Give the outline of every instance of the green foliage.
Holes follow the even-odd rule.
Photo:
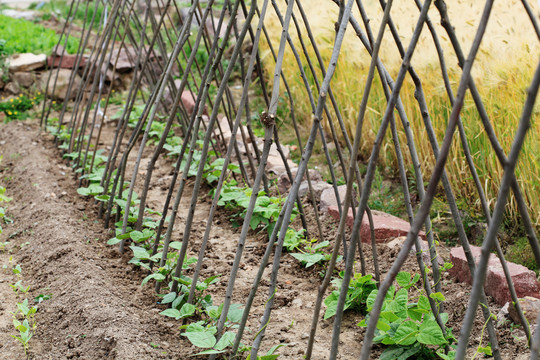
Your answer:
[[[26,298],[22,303],[17,303],[17,309],[13,314],[13,325],[15,329],[19,331],[19,335],[10,335],[15,339],[20,342],[23,347],[26,355],[28,350],[29,346],[28,344],[34,333],[36,328],[36,323],[34,319],[34,315],[37,311],[37,307],[35,306],[30,307]]]
[[[258,194],[250,223],[250,227],[254,230],[258,228],[269,229],[269,224],[274,224],[280,212],[285,199],[276,197],[268,197],[262,189]],[[233,216],[236,218],[244,218],[249,204],[252,193],[252,189],[247,187],[239,187],[227,182],[223,187],[218,203],[218,205],[230,210],[239,211]]]
[[[0,14],[0,38],[5,41],[3,48],[5,54],[10,55],[17,53],[30,53],[39,54],[41,53],[50,54],[53,47],[59,42],[59,38],[55,31],[22,19],[16,19],[6,16]],[[80,42],[75,37],[70,36],[67,44],[66,51],[70,54],[75,53]]]
[[[298,235],[295,231],[293,235],[293,240],[289,240],[290,246],[297,243],[299,238],[304,248],[301,253],[291,253],[291,257],[292,256],[301,262],[301,264],[307,268],[315,264],[330,260],[332,255],[321,250],[329,246],[329,241],[324,241],[317,244],[317,239],[313,239],[309,242],[306,240],[302,240],[302,234]],[[341,256],[338,259],[339,262],[341,260]]]
[[[104,10],[104,5],[100,2],[93,2],[89,2],[88,11],[86,15],[86,3],[82,3],[77,9],[71,17],[77,24],[81,24],[90,19],[95,15],[96,20],[93,26],[95,30],[99,28],[100,20]],[[51,13],[55,14],[56,17],[60,17],[67,20],[70,13],[71,2],[64,0],[52,0],[45,3],[45,5],[38,10],[42,13],[42,18],[45,19],[49,18]],[[30,6],[31,9],[34,6]]]
[[[14,120],[23,120],[29,117],[28,111],[41,102],[43,97],[39,91],[36,95],[31,98],[26,95],[21,94],[17,97],[6,100],[0,102],[0,112],[4,112],[6,116],[5,123]]]
[[[9,78],[8,72],[9,68],[7,61],[8,54],[5,49],[6,40],[2,39],[0,39],[0,80],[6,82],[10,79]]]
[[[436,321],[427,297],[421,294],[410,302],[409,291],[417,283],[420,278],[418,274],[414,276],[407,272],[400,272],[396,278],[399,288],[396,292],[396,287],[391,286],[385,297],[377,327],[374,342],[390,346],[381,354],[380,359],[434,359],[438,356],[447,359],[453,359],[452,352],[445,354],[444,349],[446,345],[451,344],[455,339],[450,328],[445,328],[446,337]],[[366,303],[368,312],[371,311],[378,293],[377,288],[369,294]],[[440,293],[434,293],[430,296],[438,304],[444,300],[444,296]],[[358,326],[366,326],[369,322],[369,314],[360,322]],[[448,313],[439,313],[444,325],[448,320]]]
[[[5,202],[9,202],[13,199],[5,195],[6,189],[5,187],[1,186],[0,187],[0,203]],[[6,210],[4,207],[0,207],[0,221],[7,223],[12,222],[12,220],[7,217],[6,214]],[[6,242],[0,243],[0,251],[4,249],[8,243],[7,240]],[[3,229],[0,222],[0,234],[2,233]],[[2,158],[0,155],[0,160],[1,162]]]
[[[363,276],[356,272],[352,277],[349,285],[345,302],[344,310],[350,309],[358,312],[365,315],[367,309],[366,302],[369,294],[376,289],[376,282],[371,274]],[[325,298],[324,302],[327,307],[326,311],[324,315],[324,319],[327,319],[335,315],[343,280],[344,273],[343,271],[339,273],[340,278],[333,278],[332,283],[335,289],[329,296]]]
[[[506,250],[506,257],[507,261],[509,261],[520,264],[534,271],[538,272],[538,264],[537,264],[533,253],[530,248],[530,245],[526,237],[518,238],[514,244],[508,246]]]
[[[383,182],[383,177],[377,167],[372,187],[373,191],[373,195],[370,198],[369,203],[370,209],[382,211],[398,217],[402,216],[405,212],[403,197],[399,189],[393,189]]]

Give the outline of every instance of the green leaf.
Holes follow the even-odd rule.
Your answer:
[[[274,360],[278,358],[279,356],[279,354],[275,354],[277,355],[268,355],[258,356],[257,359],[260,360]]]
[[[214,347],[217,350],[223,350],[229,346],[233,346],[236,334],[232,332],[225,332],[223,335]]]
[[[271,348],[270,349],[266,354],[267,356],[272,355],[273,355],[274,352],[281,347],[290,345],[287,343],[282,343],[275,345]]]
[[[169,308],[159,313],[162,315],[178,319],[181,317],[180,311],[176,310],[178,309]]]
[[[403,345],[412,345],[416,340],[416,338],[419,332],[418,329],[418,325],[413,321],[405,321],[398,327],[395,333],[392,337],[396,344]]]
[[[171,303],[172,308],[178,308],[182,302],[185,296],[185,294],[182,294],[175,299],[172,304]]]
[[[224,353],[225,351],[226,350],[221,350],[209,349],[200,352],[194,355],[200,355],[217,354]]]
[[[114,245],[118,244],[122,240],[116,237],[115,237],[111,239],[110,238],[107,242],[107,245]]]
[[[437,293],[431,293],[430,296],[433,299],[439,301],[437,302],[441,302],[445,301],[445,298],[443,294],[439,292],[435,292]]]
[[[229,310],[227,314],[227,319],[232,323],[239,323],[241,320],[243,315],[244,309],[241,304],[231,304]]]
[[[394,312],[390,311],[383,311],[382,313],[381,311],[380,317],[385,319],[386,320],[391,323],[394,322],[395,322],[400,319]]]
[[[94,196],[95,199],[99,201],[105,202],[109,201],[110,197],[109,195],[98,195]]]
[[[429,301],[427,297],[422,295],[421,295],[418,300],[418,308],[421,309],[431,311],[431,309]]]
[[[211,285],[218,282],[219,281],[220,275],[215,275],[210,277],[209,277],[204,280],[204,283],[208,285]]]
[[[16,274],[21,274],[22,270],[21,266],[18,264],[13,268],[12,272],[13,270],[13,274],[18,275]]]
[[[339,295],[339,291],[333,291],[329,296],[325,298],[324,303],[327,307],[327,308],[324,315],[324,320],[325,320],[335,315],[336,313]]]
[[[396,277],[396,281],[400,287],[406,287],[409,283],[411,279],[411,274],[408,272],[402,271],[401,273],[400,271]]]
[[[180,249],[182,245],[182,243],[178,241],[174,241],[170,243],[169,244],[169,248],[175,249],[176,250],[180,250]]]
[[[159,281],[163,281],[165,278],[165,276],[159,273],[154,273],[149,275],[144,278],[141,284],[141,286],[144,286],[149,280],[154,279],[159,282]]]
[[[303,264],[304,264],[306,268],[311,266],[325,259],[325,258],[324,254],[318,253],[313,254],[297,253],[293,253],[290,255],[294,257],[298,260]]]
[[[162,298],[161,304],[165,304],[173,302],[176,298],[177,295],[176,292],[171,292],[167,294]]]
[[[329,244],[330,244],[328,240],[327,240],[325,241],[324,241],[315,245],[313,248],[313,250],[318,250],[325,247],[329,246]]]
[[[488,345],[485,347],[479,346],[477,350],[479,353],[483,353],[487,355],[488,356],[492,356],[492,350],[490,345]]]
[[[440,357],[444,360],[453,360],[455,359],[456,351],[449,351],[448,354],[446,354],[444,353],[444,349],[442,349],[438,351],[437,354]]]
[[[192,304],[187,303],[183,305],[179,312],[180,314],[180,316],[178,317],[183,318],[188,317],[194,314],[196,309],[196,307]]]
[[[207,329],[200,331],[192,331],[183,333],[180,335],[185,336],[189,339],[192,344],[200,348],[213,348],[216,343],[216,337]]]
[[[391,326],[383,319],[380,318],[377,323],[377,329],[387,332],[387,331],[391,330]]]
[[[447,342],[440,328],[437,323],[433,320],[426,319],[420,326],[419,330],[420,332],[417,338],[420,343],[427,345],[441,345]]]
[[[136,246],[130,246],[130,248],[133,252],[134,257],[141,260],[146,260],[150,259],[150,255],[145,248]]]

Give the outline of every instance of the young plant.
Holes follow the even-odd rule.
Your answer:
[[[292,256],[301,262],[301,264],[307,268],[311,266],[322,262],[329,261],[332,255],[330,253],[326,253],[322,250],[330,245],[329,241],[324,241],[317,244],[317,239],[312,239],[311,241],[303,240],[301,242],[304,246],[304,250],[300,253],[291,253],[291,257]],[[340,261],[342,257],[341,256],[337,259]]]
[[[349,309],[354,310],[362,314],[366,314],[367,308],[366,302],[370,293],[377,288],[376,283],[371,274],[363,276],[359,273],[354,273],[352,277],[349,285],[345,302],[344,311]],[[342,270],[339,274],[340,278],[333,278],[332,283],[335,289],[329,296],[325,298],[324,302],[327,307],[324,317],[325,320],[335,315],[343,280],[344,273]]]
[[[34,315],[37,310],[36,306],[29,307],[27,298],[21,303],[17,303],[17,308],[16,312],[12,313],[13,317],[13,324],[15,328],[19,331],[19,335],[10,335],[22,344],[25,354],[28,355],[28,350],[29,346],[28,344],[34,333],[36,328],[36,324],[34,319]]]
[[[396,292],[396,287],[391,286],[385,297],[375,335],[374,342],[390,346],[381,354],[380,359],[386,360],[393,359],[434,359],[438,356],[444,359],[453,359],[455,355],[454,350],[445,355],[445,346],[452,343],[455,339],[450,328],[445,327],[446,337],[437,323],[428,299],[425,295],[420,294],[414,301],[409,302],[409,289],[413,287],[420,278],[418,274],[414,276],[407,272],[400,272],[395,279],[400,288]],[[367,299],[367,311],[371,312],[378,290],[372,290]],[[438,304],[445,299],[441,293],[434,293],[430,296]],[[448,313],[439,313],[440,317],[444,325],[448,322]],[[364,327],[368,325],[369,315],[357,325]]]

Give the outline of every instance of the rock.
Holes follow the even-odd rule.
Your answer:
[[[1,14],[15,19],[23,19],[28,21],[32,21],[36,19],[39,15],[39,13],[35,11],[29,10],[21,11],[23,10],[5,9],[1,11]]]
[[[286,169],[283,161],[281,157],[282,156],[273,156],[269,155],[267,161],[266,166],[266,170],[275,174],[279,174],[283,173]],[[289,168],[293,168],[297,166],[295,163],[288,159],[287,160],[287,161]]]
[[[427,241],[421,240],[420,242],[422,259],[425,264],[431,267],[431,258],[429,250],[429,245]],[[389,249],[397,253],[401,248],[406,240],[406,236],[401,236],[385,244]],[[444,266],[444,260],[437,254],[437,262],[439,266]],[[414,243],[410,251],[410,255],[416,256],[416,248]]]
[[[375,236],[377,242],[384,242],[389,239],[407,235],[410,229],[410,223],[397,217],[380,211],[372,210],[372,214],[374,226]],[[366,242],[370,242],[370,231],[369,220],[366,214],[363,218],[361,226],[361,239]],[[424,240],[426,239],[425,233],[420,230],[419,237]]]
[[[16,72],[12,74],[12,79],[16,82],[21,86],[25,88],[28,88],[35,83],[36,77],[34,73],[28,72]]]
[[[51,55],[54,55],[58,57],[62,56],[63,54],[67,54],[65,47],[60,44],[56,44],[51,51]]]
[[[509,307],[510,303],[507,302],[499,311],[497,315],[497,326],[505,326],[505,323],[507,319],[508,321],[509,311]]]
[[[116,49],[113,50],[111,59],[109,65],[112,70],[116,64],[116,71],[120,73],[128,72],[133,70],[136,65],[137,59],[139,55],[137,53],[134,48],[128,47],[124,47],[120,50]]]
[[[196,100],[196,96],[192,93],[190,91],[184,90],[181,95],[181,101],[184,106],[188,115],[192,115],[194,110],[195,110]]]
[[[406,236],[410,229],[410,225],[408,222],[394,216],[383,212],[372,210],[375,238],[377,243],[386,242],[390,239]],[[367,215],[365,215],[362,220],[360,231],[361,240],[366,243],[371,243],[371,238],[369,222]],[[328,208],[329,214],[337,220],[339,221],[339,210],[337,206],[332,206]],[[346,224],[352,228],[354,221],[352,208],[349,208]],[[424,240],[425,240],[425,234],[422,230],[418,236]]]
[[[47,66],[50,68],[54,68],[73,69],[76,67],[79,56],[77,55],[71,55],[66,53],[62,56],[60,55],[52,55],[47,58]],[[78,68],[83,68],[86,63],[86,57],[81,57]]]
[[[320,205],[319,207],[321,212],[325,213],[328,209],[328,207],[333,206],[338,206],[336,195],[333,187],[325,190],[321,193],[320,201]],[[342,207],[345,201],[346,189],[347,185],[341,185],[337,187],[340,200],[340,204]],[[353,188],[353,194],[352,192],[354,206],[357,204],[356,193]]]
[[[528,322],[528,323],[532,325],[537,323],[537,320],[540,309],[540,299],[531,296],[527,296],[523,298],[518,298],[520,305],[524,315]],[[516,308],[513,303],[508,308],[508,313],[510,317],[516,324],[520,324],[519,319]]]
[[[277,184],[279,192],[283,194],[287,193],[292,184],[286,171],[279,175],[278,180],[278,184]],[[322,178],[321,174],[317,171],[309,168],[309,175],[312,182],[321,182]],[[296,176],[298,171],[298,167],[290,168],[293,180]],[[307,179],[306,175],[304,175],[303,180]]]
[[[333,206],[328,206],[327,211],[329,215],[333,217],[336,221],[340,222],[340,217],[339,208],[338,206],[332,205]],[[352,228],[354,223],[353,211],[352,208],[349,208],[347,217],[346,224],[350,228]],[[328,189],[324,191],[327,191],[332,189]]]
[[[320,202],[321,195],[323,191],[327,189],[332,187],[332,185],[324,181],[319,181],[313,182],[312,180],[312,187],[314,194],[316,202]],[[299,191],[299,196],[302,197],[308,195],[309,189],[308,183],[307,181],[303,181],[300,186]]]
[[[195,107],[196,101],[197,96],[188,90],[183,90],[181,97],[181,101],[189,117],[195,111]],[[163,101],[168,110],[173,106],[174,102],[174,97],[171,93],[170,89],[166,88],[163,95]],[[175,89],[179,89],[181,84],[181,80],[177,78],[174,82]],[[220,126],[225,127],[226,118],[224,117],[218,121],[220,121]],[[207,108],[205,104],[205,108],[203,112],[204,115],[208,115]],[[230,129],[227,124],[226,128],[230,134]],[[216,133],[216,129],[214,135],[214,137]],[[222,120],[225,119],[225,121]]]
[[[9,62],[9,72],[30,71],[39,69],[44,67],[47,59],[47,56],[44,54],[35,55],[31,53],[25,53],[21,54],[17,54],[7,59],[8,64]]]
[[[272,143],[269,152],[269,156],[281,157],[281,155],[275,143]],[[281,145],[281,148],[283,152],[283,154],[288,160],[289,156],[289,152],[290,154],[289,147],[286,145]],[[258,145],[259,149],[262,154],[264,144],[262,140]]]
[[[49,73],[53,71],[51,78],[51,83],[47,90],[47,95],[60,100],[67,100],[67,92],[72,72],[67,69],[53,69],[55,70],[50,70],[42,76],[40,87],[43,91],[45,91],[47,79],[49,78]],[[77,91],[76,91],[81,85],[81,78],[75,73],[73,73],[75,77],[69,99],[75,98]],[[53,88],[54,80],[57,74],[58,72],[58,78],[56,81],[56,86],[53,93]]]
[[[20,93],[20,88],[17,82],[10,82],[5,86],[4,90],[14,95],[16,95]]]
[[[485,290],[488,295],[491,295],[498,304],[502,305],[511,300],[507,282],[500,261],[497,256],[491,254],[488,264],[485,285]],[[507,263],[518,298],[529,296],[536,298],[540,298],[540,285],[534,272],[521,265],[508,262]],[[454,266],[449,272],[459,281],[471,284],[472,280],[463,247],[457,247],[452,249],[450,253],[451,261]],[[471,246],[471,252],[477,265],[481,255],[481,247]]]

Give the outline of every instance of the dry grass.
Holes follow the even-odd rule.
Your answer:
[[[529,84],[540,53],[540,44],[520,1],[496,2],[486,35],[473,69],[473,74],[500,142],[507,153],[510,149]],[[349,133],[355,128],[358,109],[361,100],[370,58],[350,28],[347,33],[332,85]],[[428,31],[425,27],[412,63],[422,79],[432,121],[439,140],[443,137],[451,107],[444,89],[436,53]],[[472,99],[468,96],[462,113],[462,117],[475,163],[490,204],[494,205],[503,172],[484,132]],[[540,139],[540,102],[537,102],[532,121],[533,125],[525,143],[516,172],[520,186],[526,199],[533,222],[540,228],[540,156],[538,152]],[[313,0],[302,2],[326,67],[331,54],[334,37],[334,23],[337,18],[337,8],[331,0]],[[461,149],[459,138],[455,140],[447,166],[452,185],[462,205],[479,212],[479,201]],[[435,161],[414,96],[413,82],[407,79],[401,95],[413,131],[426,180],[430,175]],[[465,52],[469,50],[483,6],[482,2],[448,2],[450,16]],[[284,72],[290,86],[297,113],[305,123],[309,123],[312,112],[298,67],[290,49],[286,54]],[[369,155],[386,103],[378,80],[371,94],[363,135],[362,154]],[[404,44],[408,44],[418,13],[412,2],[396,2],[392,12]],[[442,27],[437,11],[434,7],[430,13],[443,45],[453,87],[455,92],[461,73],[454,53]],[[382,61],[395,78],[401,59],[388,31],[381,52]],[[381,153],[381,164],[390,169],[396,168],[395,157],[390,138],[388,134]],[[266,22],[274,49],[278,47],[281,27],[272,10]],[[367,5],[372,27],[376,33],[382,12],[378,7],[378,0]],[[274,62],[264,42],[261,46],[267,75],[271,76]],[[516,221],[519,217],[512,195],[508,207],[509,221]],[[313,74],[308,74],[312,91],[317,94]],[[300,51],[298,36],[293,30],[291,35]],[[312,61],[317,62],[306,36]],[[401,144],[407,143],[400,127]],[[533,9],[538,15],[538,7],[533,2]],[[304,56],[304,69],[309,72]],[[286,6],[282,3],[282,14]],[[359,13],[354,16],[359,20]],[[319,71],[316,76],[321,79]]]

